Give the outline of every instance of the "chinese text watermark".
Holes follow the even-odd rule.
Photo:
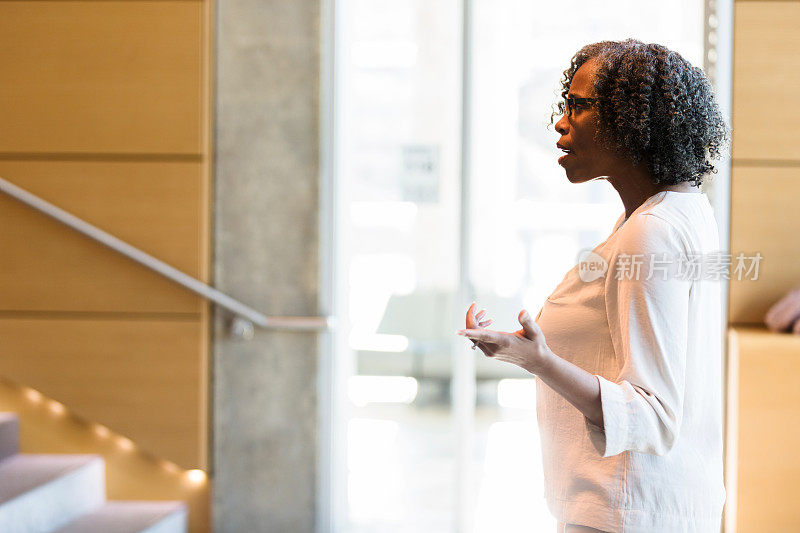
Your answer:
[[[759,251],[749,256],[742,252],[735,255],[718,252],[682,254],[676,257],[665,253],[637,254],[618,253],[612,269],[605,258],[593,251],[582,251],[579,256],[578,265],[578,273],[582,281],[590,282],[604,276],[611,270],[616,280],[645,280],[677,278],[683,280],[704,280],[715,281],[735,279],[739,281],[745,280],[758,281],[759,270],[763,257]]]

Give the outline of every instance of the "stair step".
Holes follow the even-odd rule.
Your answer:
[[[187,512],[186,507],[182,502],[122,501],[110,501],[97,510],[82,516],[58,530],[54,533],[184,533],[187,528]]]
[[[19,453],[19,422],[18,417],[15,413],[5,412],[0,412],[0,460],[7,458]]]
[[[101,457],[93,455],[18,454],[0,461],[0,531],[7,533],[15,532],[49,531],[62,526],[100,507],[105,501],[104,463]]]

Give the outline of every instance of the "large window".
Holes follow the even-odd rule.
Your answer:
[[[464,304],[456,295],[463,283],[495,322],[492,329],[518,330],[517,313],[524,307],[534,314],[583,249],[593,247],[605,238],[623,207],[615,191],[605,180],[572,186],[557,165],[556,133],[548,125],[552,103],[557,99],[560,77],[575,50],[596,40],[634,37],[676,49],[696,65],[703,65],[703,2],[695,0],[677,2],[473,0],[471,32],[462,40],[462,2],[454,0],[337,0],[336,5],[336,184],[345,223],[336,244],[341,250],[347,348],[336,355],[338,363],[352,369],[341,396],[346,403],[347,469],[337,486],[345,486],[347,532],[438,531],[554,531],[555,523],[544,504],[533,379],[521,369],[480,357],[454,330],[463,326]],[[474,385],[474,395],[453,395],[453,378],[462,363]],[[460,244],[466,233],[470,280],[459,279]],[[462,119],[469,123],[468,158],[462,158]],[[467,76],[470,106],[462,111],[462,76]],[[471,67],[462,71],[463,50],[471,51]],[[469,424],[457,423],[452,413],[471,417]],[[470,216],[466,229],[459,224],[462,209]],[[455,453],[466,441],[469,454]],[[470,197],[462,199],[464,185],[469,184]],[[461,160],[469,160],[468,172],[462,172]],[[453,402],[471,402],[467,410]]]

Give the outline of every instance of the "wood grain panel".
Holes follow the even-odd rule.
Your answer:
[[[204,281],[208,280],[208,216],[205,168],[201,163],[141,162],[134,163],[84,162],[0,161],[0,176],[179,269]],[[0,310],[155,312],[199,313],[200,299],[172,282],[7,196],[0,194],[0,241],[4,250],[0,257]]]
[[[733,108],[732,112],[733,138],[732,154],[735,159],[800,160],[800,107],[796,102],[800,89],[800,39],[800,2],[735,2],[734,35]]]
[[[0,80],[0,114],[4,126],[0,130],[0,152],[32,152],[201,153],[208,106],[205,77],[203,1],[49,1],[19,2],[0,2],[0,64],[4,67]]]
[[[758,279],[754,281],[744,278],[740,281],[731,275],[729,313],[729,322],[739,324],[763,324],[763,318],[770,306],[781,298],[789,289],[800,285],[800,241],[800,210],[796,202],[800,196],[800,168],[761,168],[739,167],[734,165],[732,172],[731,199],[731,255],[742,252],[748,257],[759,251],[763,257],[759,266]]]
[[[105,425],[133,440],[138,447],[186,468],[206,468],[207,424],[207,330],[203,321],[93,320],[0,319],[0,373],[7,379],[31,387],[64,404],[79,417]]]
[[[729,363],[729,371],[738,374],[732,383],[736,388],[730,388],[728,406],[738,431],[728,433],[728,450],[736,450],[735,460],[728,463],[736,466],[735,484],[728,489],[735,489],[734,504],[726,511],[736,516],[726,516],[727,530],[743,533],[767,531],[800,531],[800,507],[796,506],[797,485],[800,474],[800,427],[797,423],[797,413],[800,408],[800,389],[797,385],[797,376],[800,372],[800,336],[789,334],[775,334],[763,329],[744,328],[734,330],[735,342],[731,343]]]

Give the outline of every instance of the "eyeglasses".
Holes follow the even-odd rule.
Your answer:
[[[580,109],[585,109],[593,105],[601,99],[597,98],[588,98],[568,97],[564,97],[563,110],[568,117],[572,116],[572,110],[575,109],[582,110]]]

